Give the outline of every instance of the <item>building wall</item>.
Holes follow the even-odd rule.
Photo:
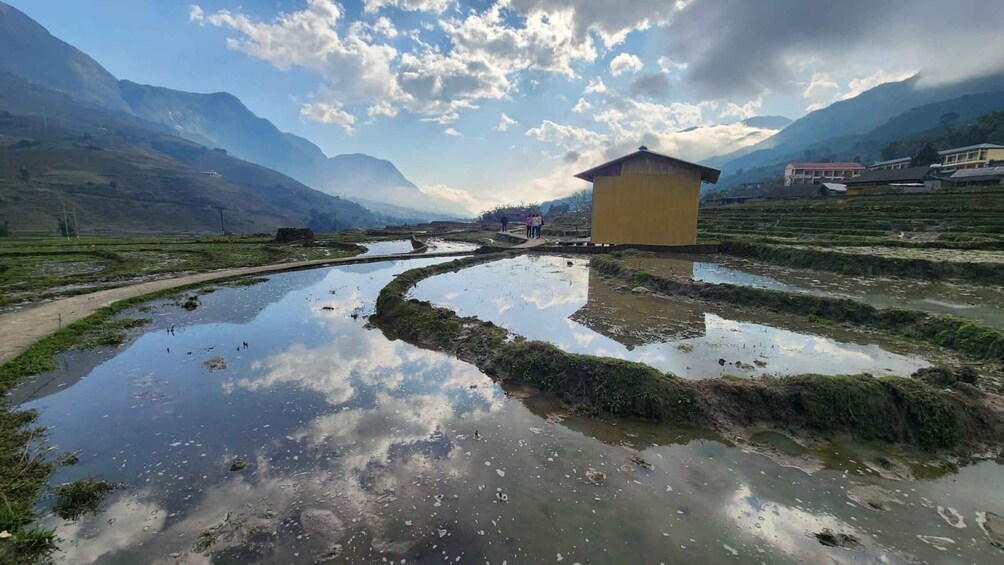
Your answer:
[[[785,185],[789,186],[793,184],[811,184],[817,182],[840,182],[860,175],[865,169],[836,169],[815,168],[811,169],[787,167],[785,171]]]
[[[598,177],[594,178],[592,236],[593,243],[612,244],[677,245],[691,245],[696,243],[700,188],[700,173],[694,169],[670,175],[637,174]]]
[[[988,165],[990,161],[1004,161],[1004,149],[992,148],[984,148],[945,154],[942,157],[943,170],[952,170],[983,167]]]

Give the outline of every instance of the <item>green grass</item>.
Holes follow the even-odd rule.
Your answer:
[[[72,295],[125,284],[150,277],[156,278],[228,268],[264,265],[283,262],[348,257],[361,253],[363,249],[351,242],[378,239],[358,232],[342,234],[325,234],[313,245],[275,244],[270,237],[188,238],[171,237],[157,238],[97,238],[67,239],[63,238],[23,239],[0,238],[0,307],[25,301],[34,301]]]
[[[100,479],[94,478],[88,478],[58,486],[56,490],[56,499],[53,509],[58,516],[66,520],[75,520],[86,513],[96,511],[97,507],[104,498],[119,486]]]

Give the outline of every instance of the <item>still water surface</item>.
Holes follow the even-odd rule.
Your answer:
[[[907,375],[928,364],[921,356],[888,351],[878,337],[826,328],[813,328],[816,333],[776,325],[793,323],[789,320],[737,318],[734,314],[702,304],[674,301],[613,290],[612,283],[589,271],[587,259],[550,256],[524,255],[426,279],[418,284],[412,293],[415,298],[450,307],[463,314],[491,321],[527,338],[551,342],[567,351],[622,358],[641,362],[686,378],[706,378],[726,375],[757,376],[768,374],[845,374],[862,373]]]
[[[472,366],[442,354],[391,341],[364,325],[379,290],[401,271],[443,260],[430,258],[279,274],[259,285],[204,294],[200,308],[189,313],[165,301],[152,304],[153,323],[128,345],[107,351],[102,359],[80,354],[62,355],[61,367],[76,376],[40,390],[27,407],[37,409],[50,441],[62,451],[79,451],[80,463],[57,471],[53,484],[94,475],[125,485],[105,502],[100,513],[69,523],[49,518],[63,544],[57,560],[67,563],[337,563],[724,563],[775,562],[906,563],[999,562],[1000,556],[977,521],[983,516],[1004,515],[1002,466],[986,461],[947,475],[930,467],[925,480],[910,479],[905,465],[880,473],[904,478],[881,478],[874,446],[836,446],[819,451],[809,465],[757,454],[704,434],[630,421],[597,421],[568,416],[549,399],[499,387]],[[821,545],[813,535],[825,528],[856,537],[861,546],[848,550]],[[236,457],[249,463],[243,472],[228,471]],[[227,366],[213,371],[205,363],[222,356]],[[535,299],[555,302],[559,296],[541,292]],[[33,383],[35,387],[57,375],[43,375]],[[580,296],[573,280],[567,292]]]
[[[1004,286],[974,285],[941,281],[854,276],[831,272],[783,267],[725,255],[705,256],[676,256],[628,257],[623,260],[629,266],[665,276],[689,278],[693,280],[719,284],[730,284],[859,300],[879,308],[900,307],[973,319],[1004,330]]]

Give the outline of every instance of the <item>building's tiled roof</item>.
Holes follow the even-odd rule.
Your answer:
[[[575,177],[591,182],[596,173],[605,168],[642,155],[646,155],[655,157],[659,159],[671,161],[690,167],[697,169],[701,174],[702,182],[717,183],[720,175],[720,171],[716,169],[687,161],[652,151],[646,147],[642,146],[638,151],[599,165],[575,175]]]
[[[828,170],[853,170],[862,169],[866,168],[862,164],[853,162],[834,162],[830,163],[808,162],[792,162],[787,165],[799,169]]]
[[[901,169],[871,170],[867,171],[856,177],[844,181],[847,185],[851,186],[863,184],[887,183],[921,182],[929,175],[931,168],[925,165],[924,166],[910,167]]]
[[[909,161],[913,158],[909,157],[903,157],[899,158],[877,162],[872,164],[871,167],[883,166],[888,165],[896,164]]]
[[[991,167],[982,167],[956,170],[948,179],[952,181],[956,181],[963,180],[967,181],[989,179],[1004,177],[1004,166],[993,166]]]
[[[1004,149],[1004,146],[995,144],[984,143],[980,144],[962,147],[939,151],[939,155],[944,155],[958,152],[975,150],[976,149]]]

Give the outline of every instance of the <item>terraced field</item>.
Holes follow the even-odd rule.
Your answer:
[[[871,245],[971,249],[1004,249],[1004,189],[949,190],[913,195],[881,195],[795,201],[783,201],[702,208],[699,223],[702,237],[708,239],[736,239],[761,242],[810,244],[824,246],[867,246]]]

